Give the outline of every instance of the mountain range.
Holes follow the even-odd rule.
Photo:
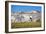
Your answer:
[[[41,19],[41,12],[40,11],[36,11],[34,10],[30,12],[19,12],[13,13],[12,11],[11,16],[12,17],[13,16],[14,17],[16,22],[20,22],[31,21],[30,17],[31,18],[30,16],[32,16],[32,21],[37,21],[35,20]]]

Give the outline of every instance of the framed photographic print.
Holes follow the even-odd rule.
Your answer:
[[[36,2],[24,2],[20,1],[22,2],[18,1],[5,1],[5,31],[6,33],[10,32],[8,33],[12,32],[10,33],[14,32],[12,33],[17,32],[27,32],[40,31],[44,31],[45,29],[45,3],[42,3],[38,2],[40,3]]]

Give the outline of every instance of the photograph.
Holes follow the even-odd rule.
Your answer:
[[[27,6],[15,5],[11,5],[11,28],[30,28],[41,27],[41,6]]]
[[[38,3],[36,2],[36,3],[35,2],[18,2],[18,1],[12,1],[10,2],[10,1],[6,1],[5,3],[7,3],[5,4],[6,6],[5,7],[7,8],[5,9],[7,14],[6,16],[9,16],[7,18],[9,20],[7,21],[7,26],[6,27],[7,29],[6,30],[8,30],[9,32],[17,32],[18,31],[19,32],[19,31],[25,31],[26,32],[26,31],[40,31],[41,30],[42,31],[43,30],[44,31],[45,28],[44,28],[45,23],[44,22],[45,20],[44,20],[45,18],[44,18],[44,14],[46,14],[44,13],[45,12],[45,9],[44,9],[45,7],[44,7],[44,3]],[[7,4],[7,5],[6,4]]]

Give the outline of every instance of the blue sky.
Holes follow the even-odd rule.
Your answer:
[[[14,12],[22,12],[20,11],[25,12],[31,12],[32,10],[41,11],[41,6],[27,6],[15,5],[11,5],[11,11]]]

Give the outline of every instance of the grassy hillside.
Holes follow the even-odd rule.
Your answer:
[[[22,22],[18,23],[13,23],[11,24],[12,28],[32,28],[37,27],[41,27],[41,22]]]

